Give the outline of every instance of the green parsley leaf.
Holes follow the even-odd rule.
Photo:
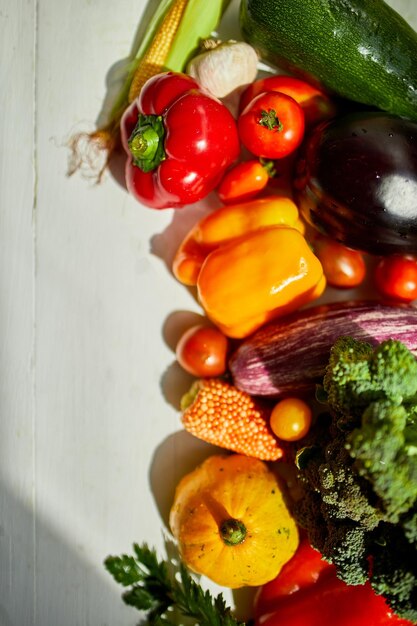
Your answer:
[[[232,614],[231,609],[227,607],[222,594],[213,597],[208,590],[204,591],[200,585],[193,579],[184,564],[180,562],[178,576],[172,570],[171,562],[158,559],[155,550],[151,549],[145,544],[134,544],[134,555],[110,556],[105,560],[105,567],[117,582],[126,587],[132,587],[122,595],[125,603],[147,613],[146,620],[141,624],[151,626],[175,626],[186,617],[187,623],[202,626],[245,626],[244,622],[239,622]]]

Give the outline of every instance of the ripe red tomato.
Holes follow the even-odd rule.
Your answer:
[[[363,254],[360,251],[349,248],[342,244],[330,239],[319,240],[314,246],[316,255],[319,259],[323,267],[323,271],[329,285],[339,288],[353,288],[359,286],[364,280],[366,273],[366,266]]]
[[[300,144],[303,138],[305,129],[304,114],[300,105],[291,97],[279,92],[270,91],[262,93],[254,98],[245,108],[238,119],[238,130],[241,141],[247,149],[255,155],[269,159],[279,159],[292,153]]]
[[[404,302],[410,302],[417,298],[417,257],[409,255],[394,254],[383,258],[379,261],[375,269],[375,283],[378,290],[382,295],[388,298]]]
[[[215,328],[198,325],[190,328],[183,334],[178,343],[176,349],[176,354],[177,360],[183,369],[194,376],[201,378],[220,376],[226,371],[229,342],[226,336],[219,330]]]
[[[329,96],[314,86],[301,79],[284,75],[275,75],[259,79],[250,84],[241,95],[240,102],[240,110],[242,111],[254,97],[265,91],[275,91],[283,93],[295,99],[304,110],[306,124],[311,125],[334,116],[336,111],[335,105]]]

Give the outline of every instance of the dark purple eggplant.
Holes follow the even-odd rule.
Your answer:
[[[317,126],[306,140],[298,162],[295,192],[301,213],[309,223],[323,234],[327,235],[350,247],[378,255],[394,253],[417,253],[417,124],[408,120],[381,112],[362,112],[342,116]]]
[[[235,385],[250,394],[257,396],[273,397],[310,392],[321,379],[328,361],[331,347],[339,336],[350,336],[370,343],[374,345],[386,339],[393,339],[401,341],[417,356],[417,308],[412,306],[396,306],[374,302],[342,302],[320,305],[302,310],[264,326],[241,343],[231,356],[229,363],[229,368]]]

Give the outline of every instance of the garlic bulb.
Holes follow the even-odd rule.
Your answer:
[[[212,40],[208,40],[202,44],[207,49],[191,59],[186,68],[187,73],[198,81],[197,82],[215,96],[219,98],[225,97],[238,88],[251,82],[256,79],[258,68],[258,56],[254,48],[245,42],[229,41],[221,43]]]

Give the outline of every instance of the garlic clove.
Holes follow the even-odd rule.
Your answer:
[[[213,47],[204,42],[206,50],[193,57],[187,65],[186,72],[191,76],[196,79],[198,83],[216,97],[224,98],[236,89],[255,80],[258,70],[258,55],[254,48],[245,42],[231,41],[220,43],[208,39]]]

